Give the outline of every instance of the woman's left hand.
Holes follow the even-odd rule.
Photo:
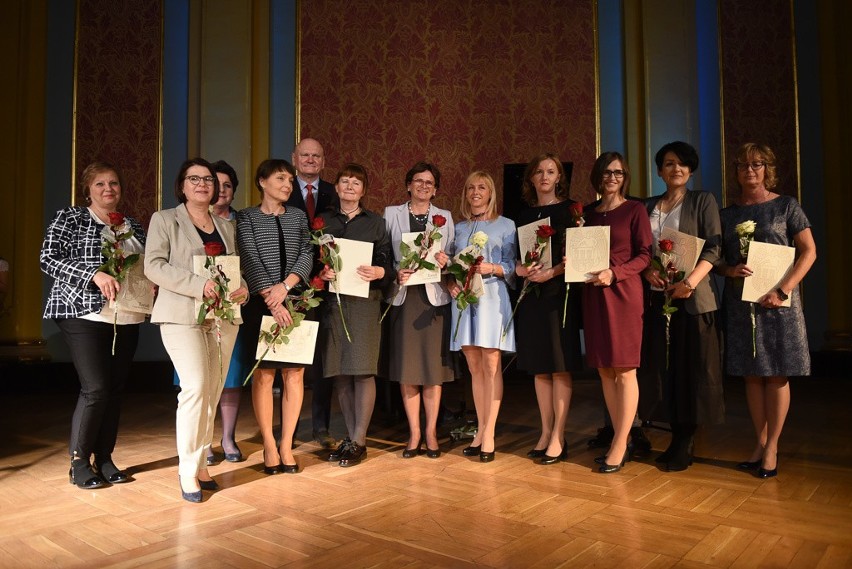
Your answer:
[[[248,299],[248,291],[247,287],[241,287],[236,290],[230,293],[229,297],[231,301],[236,302],[242,305],[246,303]]]
[[[94,283],[109,302],[115,299],[116,295],[120,289],[120,284],[113,276],[101,271],[97,271],[92,279]]]
[[[356,269],[357,274],[364,280],[369,282],[383,278],[385,274],[385,271],[383,267],[362,265]]]
[[[288,292],[282,283],[278,283],[268,289],[264,297],[267,307],[271,310],[276,306],[281,305],[288,294]]]
[[[485,277],[496,276],[496,269],[497,265],[493,263],[482,262],[474,267],[474,272],[479,274]]]
[[[284,327],[291,325],[293,321],[290,313],[286,306],[280,304],[270,309],[271,314],[278,325]]]
[[[530,282],[537,283],[545,282],[553,278],[554,272],[552,268],[544,268],[539,264],[535,264],[528,268],[528,274],[527,278]]]
[[[587,284],[591,284],[595,286],[600,286],[607,287],[611,285],[613,281],[614,275],[612,269],[607,269],[591,273],[591,277],[584,282]]]
[[[775,308],[779,308],[783,306],[783,302],[775,290],[773,290],[761,297],[758,302],[762,307],[770,309]]]

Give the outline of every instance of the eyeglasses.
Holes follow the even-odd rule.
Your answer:
[[[757,171],[766,166],[766,161],[754,161],[752,162],[744,162],[746,163],[738,162],[736,164],[737,171],[744,172],[750,168],[755,171]]]
[[[205,176],[203,177],[195,175],[191,175],[184,178],[184,179],[189,181],[193,186],[197,186],[203,182],[206,185],[213,185],[215,179],[211,176]]]
[[[415,179],[413,180],[412,181],[412,185],[420,187],[433,188],[435,184],[434,183],[434,182],[430,180]]]
[[[614,178],[619,179],[623,178],[625,174],[625,170],[603,170],[603,178]]]

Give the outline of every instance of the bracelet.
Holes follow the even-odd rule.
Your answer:
[[[695,289],[688,280],[689,279],[684,278],[681,282],[691,291],[694,291]]]
[[[495,266],[492,262],[491,266],[491,270],[490,275],[492,278],[495,274]]]

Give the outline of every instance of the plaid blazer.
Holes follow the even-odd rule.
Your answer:
[[[42,318],[74,318],[100,312],[106,300],[92,280],[99,266],[106,261],[101,253],[103,225],[93,219],[87,207],[67,207],[58,211],[47,229],[40,255],[40,264],[43,272],[54,279]],[[145,233],[139,222],[130,217],[125,217],[130,223],[136,238],[144,245]]]

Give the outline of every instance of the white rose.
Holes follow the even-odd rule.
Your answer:
[[[482,231],[478,231],[472,235],[471,239],[471,243],[481,248],[485,246],[488,240],[488,235]]]
[[[753,234],[756,229],[756,222],[752,220],[747,220],[735,226],[735,230],[738,236],[742,236],[741,237]]]

